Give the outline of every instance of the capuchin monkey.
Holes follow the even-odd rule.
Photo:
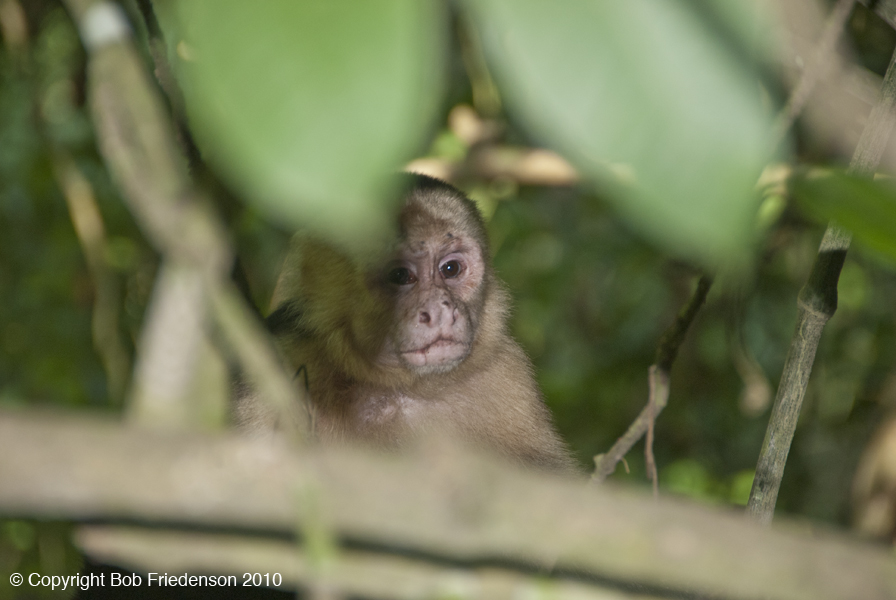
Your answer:
[[[307,385],[315,437],[323,443],[366,442],[384,448],[404,447],[428,437],[445,435],[528,466],[565,471],[574,471],[574,460],[556,432],[536,384],[528,358],[507,332],[509,294],[492,269],[486,230],[476,205],[448,183],[425,176],[408,174],[399,221],[399,238],[392,252],[368,265],[359,265],[331,245],[311,236],[294,237],[272,300],[275,310],[266,321],[298,385]],[[250,394],[244,394],[236,406],[237,421],[246,429],[274,427],[268,411]]]

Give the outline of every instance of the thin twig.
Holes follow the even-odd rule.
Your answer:
[[[648,425],[645,440],[645,459],[648,476],[652,483],[653,494],[656,499],[659,495],[657,466],[653,452],[654,433],[656,416],[659,407],[666,407],[669,395],[669,374],[655,365],[651,365],[649,372]]]
[[[667,404],[669,393],[669,374],[679,349],[690,326],[705,301],[712,283],[712,278],[704,274],[699,280],[695,291],[688,303],[660,339],[654,364],[649,369],[650,397],[646,406],[624,434],[618,439],[607,453],[595,456],[595,470],[591,477],[592,481],[599,483],[603,481],[614,472],[617,465],[640,438],[647,433],[651,435],[645,448],[648,470],[652,469],[652,480],[657,486],[655,462],[652,452],[652,429],[656,418]]]
[[[146,29],[148,50],[153,62],[153,74],[161,87],[168,101],[176,126],[175,131],[177,139],[192,169],[201,164],[202,160],[201,154],[194,141],[188,127],[184,97],[168,58],[168,46],[153,7],[151,0],[135,0]]]
[[[109,396],[116,405],[123,401],[130,372],[130,358],[119,328],[120,302],[120,284],[105,258],[106,242],[105,227],[96,200],[92,186],[70,157],[61,151],[57,151],[53,161],[54,175],[67,203],[71,219],[83,253],[95,290],[92,320],[92,333],[94,346],[101,359],[106,372]]]

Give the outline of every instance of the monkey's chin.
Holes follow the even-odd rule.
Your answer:
[[[465,344],[451,340],[440,339],[420,349],[400,353],[402,359],[412,371],[420,375],[448,372],[453,369],[465,359],[469,350]]]

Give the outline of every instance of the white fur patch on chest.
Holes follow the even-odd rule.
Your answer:
[[[401,394],[370,395],[360,401],[357,414],[360,421],[368,425],[379,425],[401,421],[412,425],[419,420],[423,412],[422,400]]]

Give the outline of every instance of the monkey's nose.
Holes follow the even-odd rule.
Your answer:
[[[446,325],[453,325],[457,319],[456,310],[452,303],[448,301],[440,300],[435,302],[429,302],[425,304],[418,309],[418,323],[430,327],[440,327]]]

